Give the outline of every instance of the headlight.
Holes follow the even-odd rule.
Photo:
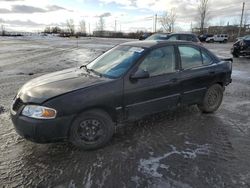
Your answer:
[[[27,105],[22,111],[22,115],[33,118],[40,119],[54,119],[56,117],[56,113],[58,113],[54,109],[42,106],[34,105]]]
[[[244,41],[241,41],[240,44],[241,46],[245,46],[246,45]]]

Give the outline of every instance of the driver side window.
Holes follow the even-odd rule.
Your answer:
[[[148,72],[150,76],[150,77],[155,76],[156,76],[168,73],[175,72],[175,56],[174,47],[172,46],[167,46],[159,48],[153,50],[148,54],[138,68]]]

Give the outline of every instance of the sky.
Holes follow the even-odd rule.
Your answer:
[[[177,16],[175,27],[175,31],[190,31],[191,25],[195,28],[198,14],[197,11],[199,0],[0,0],[0,26],[3,25],[6,31],[23,31],[36,32],[43,31],[46,26],[58,26],[65,27],[66,20],[73,19],[77,29],[81,20],[86,21],[87,32],[95,30],[100,17],[103,16],[105,23],[105,30],[131,32],[139,30],[148,31],[153,31],[154,20],[153,18],[156,14],[159,19],[164,13],[174,9]],[[240,22],[240,18],[243,0],[209,0],[209,25],[217,25],[236,24]],[[247,21],[250,25],[250,0],[244,0],[246,4],[245,7],[245,11],[246,15],[249,15]],[[161,29],[161,24],[157,21],[157,29]]]

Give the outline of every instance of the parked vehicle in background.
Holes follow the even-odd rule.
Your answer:
[[[168,37],[169,33],[156,33],[154,34],[153,34],[145,39],[146,40],[168,40]]]
[[[139,40],[144,40],[153,34],[151,33],[145,33],[139,37]]]
[[[213,37],[213,35],[211,34],[204,34],[202,35],[201,35],[198,37],[201,42],[205,42],[208,37]]]
[[[219,35],[215,35],[211,37],[207,37],[205,41],[208,42],[220,42],[223,43],[221,42],[225,43],[228,42],[228,35],[226,34],[217,34]]]
[[[232,48],[231,51],[232,55],[235,57],[243,56],[247,56],[250,55],[250,35],[248,35],[239,39],[234,43]]]
[[[144,40],[167,40],[172,41],[177,40],[190,41],[195,42],[201,44],[201,43],[198,37],[197,36],[197,35],[190,33],[158,33],[154,34]]]
[[[237,41],[241,40],[245,38],[249,38],[250,36],[250,35],[248,35],[241,37],[237,37],[236,40]]]
[[[111,139],[117,125],[123,123],[136,120],[148,115],[175,108],[181,105],[192,105],[197,104],[199,108],[202,112],[209,113],[216,111],[219,107],[222,101],[224,89],[231,81],[232,65],[230,61],[220,59],[207,49],[191,42],[181,41],[154,41],[140,41],[125,43],[115,47],[88,64],[80,67],[68,69],[61,71],[41,76],[26,83],[18,92],[11,107],[11,117],[16,130],[20,135],[29,140],[42,143],[53,142],[60,140],[69,140],[75,145],[84,149],[92,149],[100,147],[104,145]]]

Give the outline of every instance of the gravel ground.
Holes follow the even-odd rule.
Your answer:
[[[127,41],[123,39],[104,39],[90,38],[78,39],[46,38],[27,38],[0,38],[0,183],[0,187],[55,187],[59,188],[66,187],[72,188],[79,187],[152,187],[195,188],[240,187],[244,188],[250,187],[250,75],[250,58],[243,58],[234,59],[233,70],[233,83],[226,88],[223,103],[219,110],[213,114],[201,114],[195,106],[183,108],[147,117],[141,120],[127,125],[118,131],[107,147],[93,151],[82,151],[67,143],[45,144],[37,144],[24,140],[17,135],[9,118],[9,106],[16,92],[26,81],[43,74],[83,64],[89,61],[106,50],[117,44]],[[232,44],[205,44],[208,48],[220,55],[228,55]]]

